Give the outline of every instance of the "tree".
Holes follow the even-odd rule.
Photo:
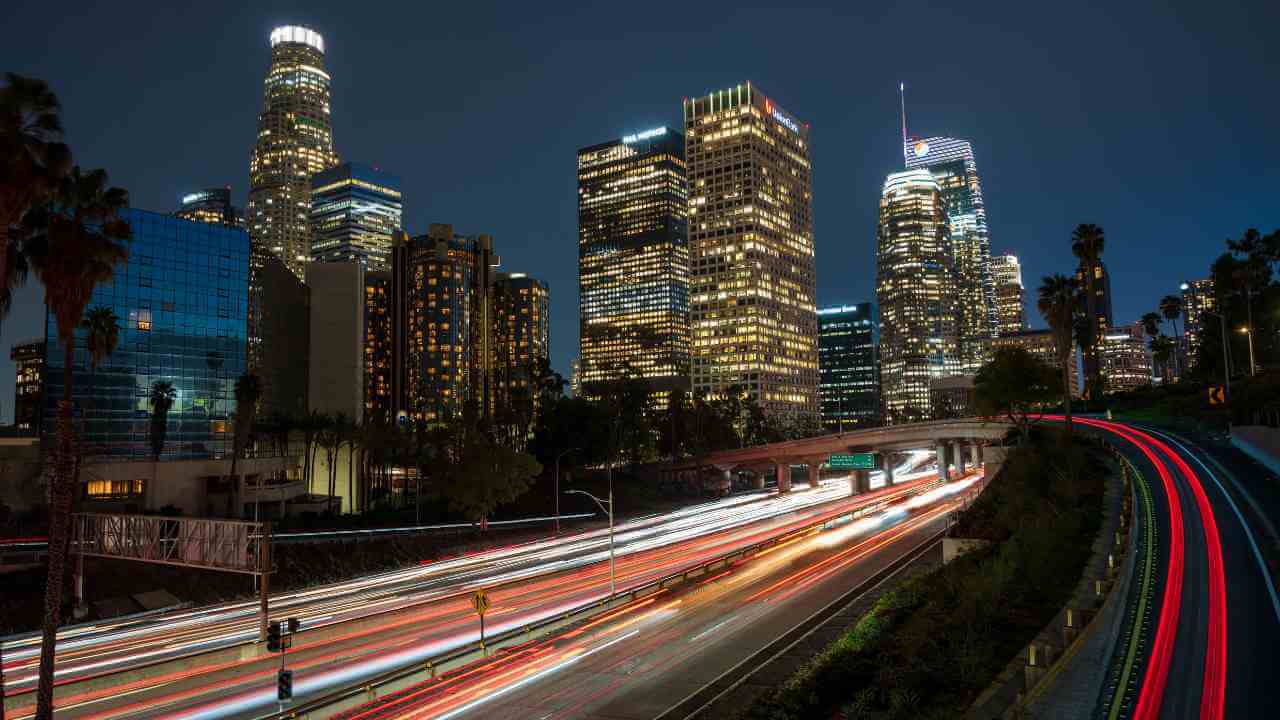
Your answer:
[[[1147,312],[1139,319],[1145,333],[1149,336],[1153,338],[1161,333],[1162,316],[1158,313],[1154,312]]]
[[[542,465],[530,455],[516,451],[474,433],[472,438],[467,441],[460,457],[438,476],[442,481],[439,490],[447,499],[450,509],[472,520],[479,520],[488,516],[501,504],[513,501],[529,489],[530,479],[542,472]]]
[[[1170,294],[1163,297],[1159,302],[1159,309],[1162,316],[1173,325],[1173,337],[1177,339],[1174,345],[1172,356],[1175,374],[1180,375],[1180,366],[1178,349],[1184,339],[1179,331],[1177,322],[1182,313],[1182,302],[1179,296]]]
[[[6,72],[4,87],[0,87],[0,165],[3,169],[0,179],[0,299],[7,304],[15,276],[10,267],[17,256],[15,243],[21,240],[24,216],[32,209],[42,205],[56,193],[71,164],[71,154],[68,147],[60,142],[63,130],[60,115],[60,104],[55,95],[43,81]]]
[[[1038,310],[1049,325],[1053,335],[1057,359],[1061,369],[1064,410],[1067,434],[1071,435],[1072,425],[1070,367],[1068,363],[1073,361],[1077,284],[1073,278],[1059,274],[1044,277],[1038,291]]]
[[[1161,374],[1165,382],[1170,382],[1172,377],[1170,360],[1175,351],[1173,338],[1160,335],[1153,335],[1149,341],[1149,347],[1152,353],[1152,359],[1161,370]]]
[[[167,440],[168,424],[168,414],[177,399],[177,390],[170,381],[156,381],[152,386],[149,401],[152,408],[152,413],[149,429],[149,441],[153,461],[158,462],[162,455]]]
[[[88,310],[81,322],[81,327],[85,332],[85,338],[90,357],[91,371],[90,387],[92,392],[96,392],[96,373],[101,363],[118,347],[119,335],[119,318],[110,306],[96,306]]]
[[[991,360],[980,368],[975,378],[975,392],[977,411],[984,416],[1004,415],[1017,427],[1023,442],[1028,438],[1031,411],[1053,400],[1057,383],[1056,371],[1021,347],[997,347]]]
[[[254,423],[257,412],[257,406],[262,393],[261,380],[256,374],[249,372],[240,376],[235,383],[234,394],[236,405],[234,414],[233,443],[230,473],[231,478],[238,488],[244,487],[237,472],[239,459],[249,445],[254,432]],[[258,520],[258,509],[262,488],[260,480],[255,497],[255,508],[254,519]],[[237,508],[237,516],[242,512],[243,508]]]
[[[1098,345],[1099,334],[1097,306],[1096,275],[1105,246],[1105,235],[1102,227],[1092,224],[1079,224],[1072,233],[1072,253],[1080,260],[1081,272],[1084,278],[1082,290],[1085,294],[1085,308],[1087,315],[1086,333],[1079,338],[1086,354],[1086,370],[1089,376],[1086,380],[1086,397],[1100,396]]]
[[[53,668],[57,626],[60,622],[61,599],[72,498],[78,470],[73,423],[73,373],[75,334],[96,285],[112,279],[116,265],[127,260],[127,242],[131,237],[130,227],[118,214],[128,203],[127,191],[107,185],[107,173],[101,169],[83,173],[76,167],[56,188],[50,205],[26,213],[23,248],[32,269],[45,287],[45,305],[54,317],[57,337],[64,353],[63,397],[58,406],[57,437],[51,495],[48,564],[36,717],[50,718],[53,711]]]

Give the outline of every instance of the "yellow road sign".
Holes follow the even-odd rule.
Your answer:
[[[1209,387],[1208,392],[1209,404],[1214,405],[1225,404],[1226,400],[1223,386],[1214,385]]]
[[[483,617],[490,605],[486,592],[482,588],[473,594],[472,603],[476,613]]]

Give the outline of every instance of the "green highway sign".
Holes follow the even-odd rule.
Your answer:
[[[828,464],[831,469],[850,469],[871,470],[878,469],[877,458],[876,453],[869,453],[839,454],[835,454],[831,455]]]

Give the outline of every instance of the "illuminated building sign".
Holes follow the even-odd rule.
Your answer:
[[[916,157],[922,157],[928,153],[930,148],[928,142],[924,141],[915,143],[914,150]]]
[[[667,131],[667,127],[658,127],[635,134],[623,136],[622,141],[625,144],[630,144],[656,137],[665,135]]]
[[[772,117],[780,123],[794,132],[799,132],[798,124],[794,121],[787,117],[768,100],[765,99],[765,110],[770,113]]]
[[[182,204],[186,205],[192,203],[204,201],[209,199],[210,194],[206,192],[199,192],[185,195],[182,199]]]

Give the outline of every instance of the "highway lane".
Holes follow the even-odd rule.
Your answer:
[[[493,587],[495,578],[514,583],[493,593],[494,601],[513,612],[509,617],[495,617],[490,632],[552,615],[607,594],[607,539],[602,544],[599,530],[577,536],[446,562],[480,563],[486,573],[472,569],[416,582],[398,582],[391,607],[370,600],[389,594],[385,588],[337,594],[330,587],[293,595],[305,596],[306,624],[330,627],[332,637],[308,645],[304,637],[290,658],[303,666],[299,684],[305,690],[305,670],[365,660],[364,671],[386,670],[386,663],[372,656],[399,652],[402,656],[385,662],[410,662],[474,640],[474,622],[465,593],[477,586]],[[627,543],[619,557],[620,586],[642,583],[703,557],[712,557],[844,507],[873,501],[880,493],[850,498],[847,482],[837,482],[785,496],[771,495],[699,506],[664,518],[639,521],[636,527],[620,528],[619,540]],[[274,658],[230,662],[164,675],[141,683],[123,682],[99,691],[81,693],[62,699],[58,704],[68,716],[128,717],[198,705],[233,688],[274,680]],[[175,638],[157,638],[150,627],[136,643],[158,656],[187,649],[192,634],[221,631],[218,622],[211,631],[198,624],[180,627]],[[348,633],[341,623],[367,617],[377,610],[386,610],[372,626]],[[908,493],[934,480],[923,475],[881,493]],[[96,661],[89,650],[76,657],[84,664]],[[273,612],[273,616],[288,616],[300,611],[296,607]],[[572,553],[561,552],[566,545],[576,548]],[[96,650],[112,656],[114,650]],[[23,708],[12,716],[23,717]]]
[[[522,646],[464,671],[401,691],[341,716],[353,720],[384,718],[582,718],[586,720],[646,720],[656,717],[854,587],[859,585],[945,527],[947,516],[968,493],[977,479],[975,475],[912,499],[887,511],[802,538],[693,584],[643,599],[561,635]]]

